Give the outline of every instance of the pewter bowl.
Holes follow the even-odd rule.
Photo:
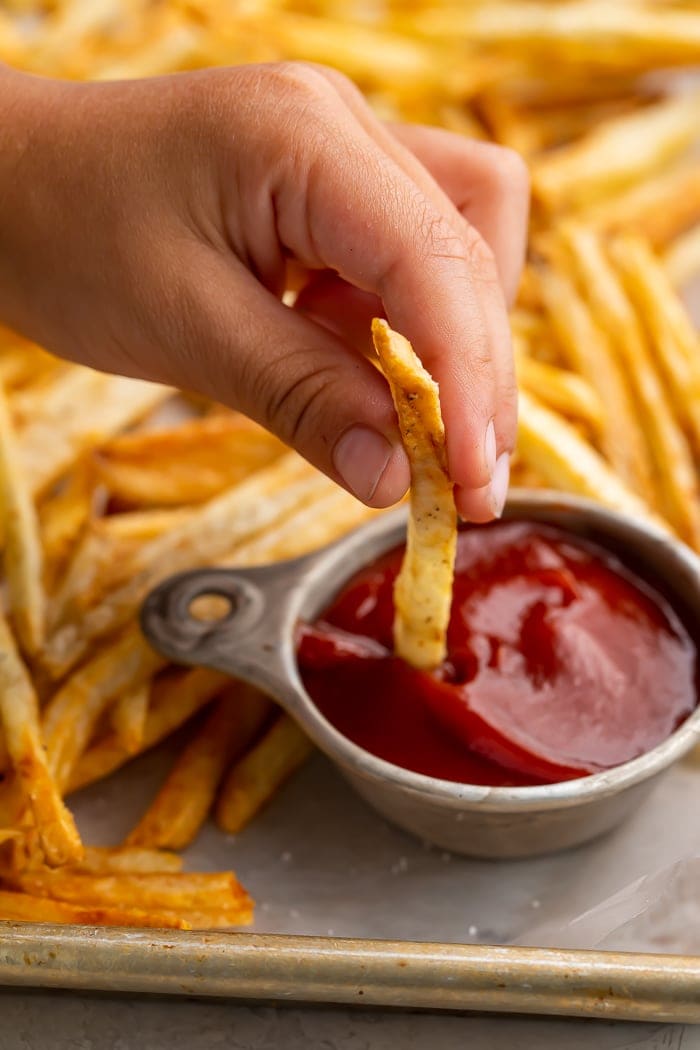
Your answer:
[[[293,636],[297,621],[315,619],[353,574],[370,561],[405,541],[406,511],[404,507],[365,525],[332,545],[303,558],[258,568],[196,570],[167,579],[145,600],[141,620],[144,633],[155,648],[179,664],[208,666],[248,681],[273,697],[301,726],[366,801],[389,820],[428,841],[457,853],[489,858],[509,858],[531,856],[578,845],[608,831],[636,809],[662,773],[700,740],[700,707],[668,738],[644,755],[612,769],[575,780],[531,787],[490,787],[455,783],[406,770],[373,755],[346,738],[323,716],[305,690],[297,667]],[[659,590],[677,611],[696,643],[700,638],[700,561],[689,549],[659,529],[576,497],[545,491],[514,490],[503,517],[550,524],[599,543]],[[216,622],[198,620],[190,613],[193,601],[204,594],[228,598],[229,611]]]

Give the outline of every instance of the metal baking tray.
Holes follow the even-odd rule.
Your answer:
[[[259,901],[254,932],[192,933],[0,923],[0,984],[117,993],[209,997],[237,1000],[350,1004],[421,1009],[528,1013],[650,1021],[700,1022],[700,956],[515,946],[546,921],[567,921],[638,876],[674,859],[700,852],[695,804],[700,786],[700,765],[696,754],[670,772],[630,822],[588,846],[552,856],[513,862],[474,861],[431,848],[387,824],[356,797],[325,758],[315,756],[247,830],[234,839],[208,826],[186,856],[189,866],[208,869],[233,867]],[[172,758],[172,749],[164,748],[73,800],[81,829],[90,843],[118,842],[151,795]]]

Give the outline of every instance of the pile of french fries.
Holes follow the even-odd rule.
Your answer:
[[[168,389],[65,364],[7,330],[0,332],[0,529],[3,541],[5,615],[0,616],[0,919],[191,928],[237,926],[251,921],[253,902],[232,873],[186,873],[180,856],[211,814],[225,832],[239,833],[312,750],[302,733],[268,698],[213,671],[170,667],[144,643],[135,620],[140,603],[153,586],[174,571],[210,564],[248,565],[295,556],[334,539],[373,514],[260,429],[224,407]],[[11,0],[0,7],[0,60],[43,74],[94,79],[143,76],[218,64],[295,59],[326,62],[349,74],[385,118],[428,122],[518,148],[531,166],[534,196],[529,259],[512,320],[521,398],[515,481],[576,492],[658,523],[700,550],[700,342],[678,293],[700,273],[700,98],[689,72],[700,65],[700,11],[696,3],[581,0],[352,3],[348,0],[98,0]],[[185,725],[187,740],[155,798],[144,798],[144,814],[124,842],[100,848],[83,844],[65,799],[164,741]]]

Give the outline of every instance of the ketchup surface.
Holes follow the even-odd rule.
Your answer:
[[[316,623],[299,628],[298,660],[305,687],[321,711],[343,734],[368,751],[406,769],[457,782],[490,785],[528,785],[566,780],[612,767],[644,753],[666,738],[696,706],[696,649],[682,623],[665,600],[603,549],[552,527],[521,521],[471,528],[459,533],[447,660],[436,673],[419,672],[392,655],[393,587],[404,549],[394,550],[356,574]]]

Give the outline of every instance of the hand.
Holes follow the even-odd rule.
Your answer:
[[[198,72],[143,81],[96,84],[65,83],[0,69],[0,318],[62,356],[108,370],[197,390],[237,408],[268,428],[367,503],[382,507],[400,499],[410,480],[387,385],[362,352],[372,315],[382,312],[409,339],[440,386],[450,469],[461,515],[479,522],[501,512],[516,428],[516,399],[506,302],[513,297],[523,257],[527,216],[527,177],[523,163],[512,152],[425,127],[386,127],[376,119],[358,91],[342,75],[321,67],[290,63]],[[294,310],[280,302],[292,267],[303,284]]]

